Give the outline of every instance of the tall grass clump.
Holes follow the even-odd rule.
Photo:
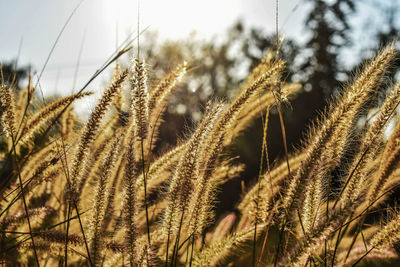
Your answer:
[[[378,264],[400,264],[400,259],[397,253],[400,240],[400,216],[389,196],[399,186],[400,134],[397,110],[400,99],[400,83],[382,83],[396,55],[395,44],[381,50],[359,70],[334,98],[329,101],[329,105],[311,125],[301,147],[281,161],[262,167],[268,159],[268,117],[271,110],[279,110],[300,88],[300,84],[288,84],[281,79],[286,66],[276,53],[268,52],[230,101],[209,101],[205,108],[203,117],[176,146],[163,153],[154,153],[159,130],[169,97],[176,91],[189,67],[185,61],[152,87],[148,82],[149,65],[135,58],[128,68],[116,67],[112,82],[105,90],[86,122],[79,120],[71,104],[91,94],[83,91],[41,106],[32,86],[18,92],[3,80],[0,85],[2,141],[6,150],[1,152],[0,259],[5,265],[90,266],[249,266],[344,266]],[[237,198],[237,213],[216,217],[217,193],[223,184],[239,177],[246,166],[238,163],[230,148],[253,120],[263,117],[263,139],[254,157],[262,156],[257,183]]]

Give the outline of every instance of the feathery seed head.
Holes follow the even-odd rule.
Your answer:
[[[93,142],[100,125],[101,121],[109,107],[113,98],[117,92],[120,89],[128,74],[127,70],[121,71],[121,73],[104,92],[102,97],[91,114],[88,121],[85,126],[79,140],[72,162],[72,167],[70,177],[70,181],[68,191],[70,200],[76,201],[78,196],[79,196],[78,187],[81,178],[80,176],[82,172],[82,167],[87,158],[87,155],[90,147]]]
[[[398,214],[398,215],[395,219],[390,222],[374,235],[371,240],[370,243],[373,247],[378,248],[388,247],[391,246],[400,239],[400,214]]]
[[[83,97],[92,95],[92,92],[85,92],[69,96],[59,99],[48,105],[41,110],[36,113],[32,117],[27,123],[21,135],[22,139],[21,140],[25,142],[32,138],[35,133],[44,125],[51,119],[58,115],[56,114],[64,109],[68,105],[69,105],[74,101]]]
[[[135,59],[134,67],[132,71],[132,104],[131,111],[133,116],[134,134],[135,138],[143,141],[146,137],[148,128],[149,112],[149,95],[147,85],[147,72],[145,67],[145,63],[140,61],[139,59]]]
[[[0,101],[5,110],[4,111],[2,115],[1,122],[1,123],[6,134],[10,137],[16,138],[15,134],[16,134],[15,108],[15,107],[13,91],[9,88],[7,89],[5,85],[0,85]]]

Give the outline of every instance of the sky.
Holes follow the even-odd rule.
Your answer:
[[[138,19],[138,0],[83,0],[45,0],[0,0],[1,21],[0,34],[0,62],[7,62],[19,55],[19,66],[25,66],[29,64],[39,73],[42,69],[53,45],[63,26],[76,6],[81,3],[69,22],[59,40],[44,71],[40,81],[41,88],[45,96],[56,94],[66,95],[79,90],[97,69],[114,51],[117,44],[122,42],[130,32],[136,32]],[[202,38],[209,39],[224,33],[227,28],[240,18],[248,26],[256,26],[268,33],[274,32],[275,26],[275,0],[141,0],[139,7],[139,24],[141,29],[148,27],[152,31],[157,31],[161,39],[171,39],[184,38],[194,31]],[[279,0],[278,24],[280,29],[280,35],[287,38],[293,38],[300,42],[308,35],[303,31],[304,16],[307,12],[307,6],[303,0]],[[106,73],[88,87],[93,91],[101,91],[103,82],[109,78]],[[371,7],[362,6],[365,17],[371,13]],[[355,17],[353,23],[360,24],[361,17]],[[366,35],[360,34],[357,38],[366,39]],[[92,104],[88,103],[88,110]]]
[[[129,33],[136,32],[138,19],[138,0],[84,0],[76,11],[67,25],[56,46],[47,65],[40,82],[41,87],[45,95],[60,94],[65,95],[78,90],[114,51],[117,43],[121,43]],[[202,38],[209,39],[222,33],[236,21],[240,18],[249,26],[259,26],[267,32],[275,31],[275,1],[269,0],[231,0],[227,1],[205,0],[200,1],[194,0],[142,0],[139,4],[139,24],[142,29],[148,27],[152,31],[157,31],[161,39],[171,39],[184,38],[194,31]],[[5,62],[17,57],[19,52],[19,66],[31,64],[38,74],[43,67],[51,49],[63,26],[72,12],[82,0],[14,0],[0,0],[1,19],[0,36],[0,62]],[[280,1],[279,8],[279,23],[282,35],[293,36],[301,36],[302,9],[302,5],[297,6],[301,1]],[[91,87],[100,87],[105,77],[99,77]],[[79,60],[79,68],[77,72],[77,64]]]

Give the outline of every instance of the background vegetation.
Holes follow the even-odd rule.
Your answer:
[[[344,86],[349,74],[360,68],[363,57],[350,69],[341,60],[342,51],[351,46],[349,18],[356,12],[356,2],[349,0],[313,1],[305,25],[312,33],[307,43],[299,44],[292,40],[284,40],[277,55],[276,36],[264,34],[260,29],[247,29],[241,21],[233,25],[222,42],[211,43],[194,36],[184,41],[157,43],[157,36],[151,33],[142,41],[140,59],[146,59],[146,68],[141,61],[115,67],[115,81],[107,90],[85,126],[69,107],[70,103],[86,95],[80,94],[58,100],[44,100],[34,93],[32,83],[22,90],[18,82],[28,76],[28,69],[16,68],[16,64],[3,64],[1,110],[3,121],[2,155],[2,257],[7,262],[31,262],[38,261],[80,264],[110,264],[113,260],[129,264],[178,265],[182,264],[215,265],[255,263],[262,264],[301,265],[353,264],[365,256],[364,263],[391,264],[397,261],[397,216],[386,228],[378,229],[379,220],[396,214],[397,129],[393,120],[398,101],[396,80],[398,68],[398,50],[393,46],[388,48]],[[395,17],[396,5],[390,5],[385,17],[386,26],[376,34],[376,45],[365,49],[370,50],[390,43],[398,34]],[[185,206],[190,204],[191,213],[198,211],[200,218],[189,218]],[[311,121],[319,115],[320,119],[304,138]],[[142,187],[144,177],[149,177],[148,191]],[[197,190],[208,193],[209,199],[200,198]],[[124,199],[121,205],[114,203],[114,197],[119,198]],[[375,184],[373,188],[364,188],[363,182]],[[33,241],[36,237],[40,240],[36,249]],[[130,86],[119,90],[123,81]],[[107,232],[106,238],[98,236],[101,231]],[[285,141],[282,140],[282,124],[285,130]],[[83,208],[83,219],[76,217]],[[254,100],[263,95],[261,104]],[[110,250],[116,257],[107,257]],[[82,201],[89,197],[93,203]],[[51,253],[41,252],[52,248]],[[273,192],[267,182],[273,184]]]

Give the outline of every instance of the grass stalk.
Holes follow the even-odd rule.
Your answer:
[[[151,248],[150,226],[149,220],[148,209],[147,188],[147,182],[146,177],[145,164],[143,143],[143,138],[141,138],[141,149],[142,163],[142,167],[144,186],[144,199],[146,218],[147,236],[148,241],[149,249]]]
[[[68,204],[67,219],[66,233],[65,246],[64,254],[65,256],[65,267],[69,266],[68,265],[68,243],[69,233],[70,223],[71,207],[70,203]]]
[[[28,224],[30,235],[31,240],[33,248],[35,258],[37,266],[39,267],[40,265],[35,243],[32,231],[32,228],[30,220],[29,213],[25,196],[23,184],[20,169],[20,167],[17,161],[17,154],[15,146],[15,141],[14,136],[15,135],[11,134],[12,144],[14,155],[14,163],[17,169],[18,179],[24,207],[26,218]]]
[[[90,266],[94,266],[93,265],[90,253],[88,244],[86,238],[83,226],[80,215],[78,208],[78,207],[75,201],[73,203],[78,219],[81,231],[85,246],[87,254],[87,258],[89,262]]]
[[[254,225],[253,247],[252,263],[254,267],[255,266],[256,256],[256,252],[257,226],[259,218],[259,204],[260,198],[261,182],[260,180],[262,176],[263,170],[264,155],[264,151],[266,148],[266,139],[267,135],[268,123],[269,113],[270,107],[268,106],[266,111],[265,122],[264,120],[263,131],[263,135],[260,160],[259,173],[257,183],[258,185],[257,194],[256,211]],[[261,259],[262,255],[260,255]]]

